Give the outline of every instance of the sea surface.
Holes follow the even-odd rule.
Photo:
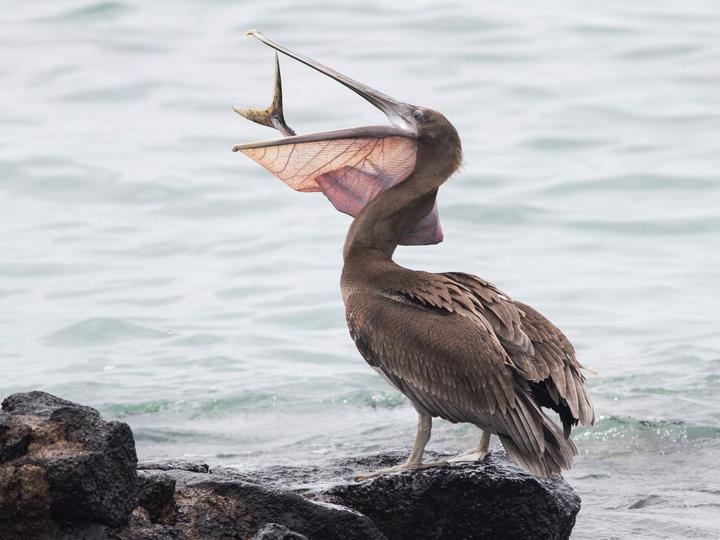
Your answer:
[[[364,362],[347,335],[339,286],[342,241],[350,222],[320,195],[295,193],[252,161],[230,151],[231,145],[276,135],[233,114],[232,105],[265,107],[272,94],[273,53],[243,33],[252,28],[401,100],[439,109],[455,124],[464,142],[465,166],[441,190],[438,203],[447,240],[435,247],[399,248],[397,261],[414,269],[474,272],[547,315],[573,340],[580,360],[598,373],[588,380],[600,419],[595,427],[574,432],[581,454],[568,478],[584,501],[573,538],[720,538],[720,3],[713,0],[584,3],[559,1],[477,2],[195,1],[3,1],[0,13],[0,395],[39,388],[89,405],[133,427],[140,459],[173,457],[248,468],[281,463],[300,464],[409,446],[415,432],[415,412]],[[287,122],[300,133],[387,122],[381,114],[348,90],[300,64],[282,57]],[[466,450],[478,442],[476,428],[436,421],[431,450]]]

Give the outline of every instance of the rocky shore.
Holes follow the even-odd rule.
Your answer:
[[[0,539],[57,539],[178,540],[203,539],[473,539],[564,539],[570,536],[580,504],[580,499],[562,477],[539,479],[510,464],[502,452],[494,452],[481,463],[390,474],[360,483],[353,481],[354,475],[400,462],[405,456],[399,452],[332,461],[320,467],[274,467],[251,472],[176,461],[138,462],[132,432],[125,423],[104,421],[96,410],[41,392],[14,394],[3,401],[0,416]]]

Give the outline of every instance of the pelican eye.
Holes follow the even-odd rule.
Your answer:
[[[420,109],[416,109],[412,114],[414,119],[418,120],[422,120],[426,117],[425,116],[424,112]]]

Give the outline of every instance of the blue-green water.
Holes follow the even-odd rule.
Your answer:
[[[414,268],[475,272],[545,313],[571,337],[581,361],[599,372],[589,382],[601,420],[594,429],[576,432],[581,454],[569,478],[584,500],[575,538],[717,538],[720,534],[720,320],[720,4],[714,1],[573,4],[566,2],[330,2],[158,2],[74,0],[3,4],[0,26],[0,394],[40,388],[93,406],[133,426],[141,458],[172,456],[245,467],[274,463],[299,463],[406,446],[414,435],[414,411],[359,357],[346,331],[338,284],[342,242],[350,219],[334,211],[322,196],[294,193],[230,146],[273,134],[234,115],[231,105],[264,106],[271,100],[272,52],[242,34],[252,27],[395,97],[441,110],[456,124],[465,145],[465,167],[441,190],[440,209],[447,240],[437,247],[399,249],[399,262]],[[355,95],[301,65],[283,60],[286,119],[299,132],[383,122],[383,117]],[[475,429],[437,422],[431,449],[465,450],[477,441]]]

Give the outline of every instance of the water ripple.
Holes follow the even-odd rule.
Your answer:
[[[167,338],[168,333],[127,321],[110,318],[95,317],[74,323],[45,336],[43,340],[49,345],[57,347],[77,347],[107,345],[129,340],[154,340]]]

